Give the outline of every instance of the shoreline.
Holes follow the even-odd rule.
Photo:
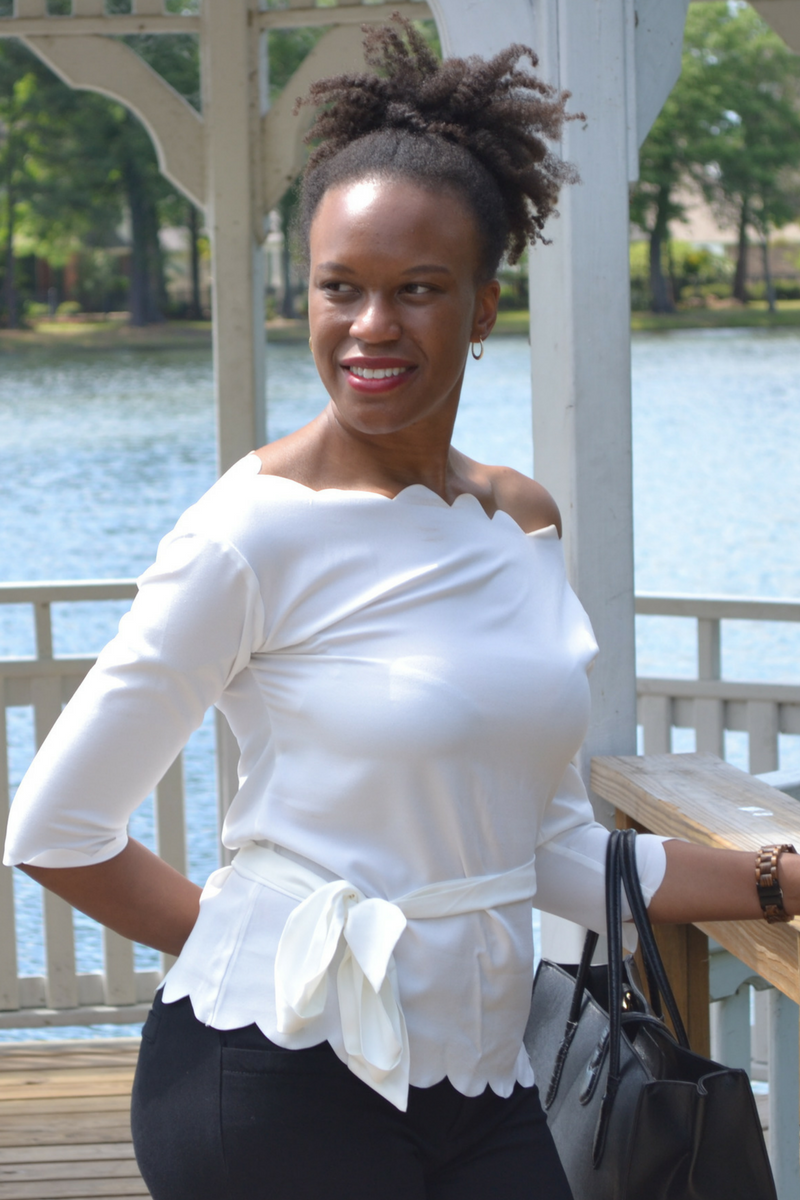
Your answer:
[[[25,329],[14,330],[0,329],[0,353],[29,348],[61,348],[90,349],[123,348],[152,350],[211,345],[211,321],[170,321],[136,328],[119,319],[73,321],[40,321]],[[800,328],[800,303],[794,302],[771,315],[764,305],[751,305],[746,308],[694,309],[669,314],[631,313],[631,331],[649,333],[691,329]],[[265,323],[267,341],[274,343],[302,343],[308,339],[308,322],[302,319],[292,321],[279,319]],[[494,332],[503,336],[527,336],[529,327],[528,311],[501,311]]]

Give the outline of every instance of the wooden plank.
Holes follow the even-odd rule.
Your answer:
[[[724,735],[725,721],[724,704],[721,700],[707,699],[697,699],[694,703],[694,725],[696,732],[696,744],[698,751],[705,751],[721,757],[724,752]]]
[[[186,838],[184,810],[183,757],[180,753],[156,787],[155,798],[158,854],[165,861],[182,874],[186,874]]]
[[[8,1076],[3,1080],[0,1103],[4,1106],[16,1100],[51,1100],[63,1098],[72,1099],[82,1097],[93,1098],[130,1095],[134,1073],[126,1071],[118,1074],[87,1074],[78,1078],[66,1074],[53,1076],[47,1073],[28,1073]]]
[[[31,1116],[62,1113],[129,1112],[130,1106],[130,1095],[114,1095],[100,1097],[92,1096],[53,1097],[31,1098],[24,1100],[8,1100],[0,1099],[0,1128],[8,1116],[31,1114]]]
[[[44,889],[43,896],[44,924],[47,967],[47,993],[48,1005],[55,1009],[68,1009],[78,1007],[78,986],[77,982],[72,909],[63,899],[52,892]]]
[[[148,983],[142,985],[142,989],[149,992],[150,999],[129,1006],[81,1005],[57,1009],[53,1008],[23,1006],[17,1013],[0,1013],[0,1029],[7,1028],[15,1029],[100,1024],[134,1024],[145,1021],[151,1008],[153,988]],[[20,982],[21,989],[25,981],[24,976]],[[152,972],[143,972],[146,976],[151,976]],[[137,992],[141,985],[137,982]]]
[[[786,841],[800,843],[800,807],[796,800],[709,754],[696,753],[628,757],[610,756],[593,759],[591,785],[598,793],[651,831],[663,835],[680,837],[706,845],[740,849],[757,849],[760,845]]]
[[[672,706],[669,696],[641,696],[638,702],[638,717],[643,727],[645,752],[649,754],[658,753],[669,753],[671,744]]]
[[[14,1010],[19,1007],[18,965],[16,947],[16,933],[12,869],[0,865],[0,1010]],[[0,678],[0,845],[5,844],[9,806],[9,777],[5,693],[5,682]]]
[[[0,1071],[6,1065],[21,1059],[31,1065],[52,1061],[60,1065],[78,1062],[94,1063],[100,1061],[113,1065],[138,1058],[140,1038],[123,1036],[106,1038],[59,1039],[10,1043],[0,1043]]]
[[[138,591],[136,581],[131,579],[112,580],[57,580],[53,581],[0,583],[0,604],[38,603],[44,601],[51,603],[64,602],[133,599]],[[105,21],[104,31],[117,32],[117,27]],[[17,26],[14,26],[14,36],[24,36],[23,31],[17,32]],[[123,19],[122,32],[131,32]],[[189,18],[189,26],[194,27],[197,23]],[[62,21],[60,28],[67,28]],[[87,0],[78,1],[86,5]],[[91,4],[96,0],[88,0]]]
[[[100,1112],[80,1113],[72,1112],[57,1114],[32,1115],[27,1111],[23,1114],[3,1115],[0,1131],[0,1148],[51,1148],[63,1149],[65,1145],[79,1149],[84,1145],[91,1147],[107,1143],[114,1145],[130,1139],[130,1126],[129,1107],[121,1112]]]
[[[679,837],[705,845],[744,850],[786,841],[800,844],[800,807],[796,800],[709,754],[594,758],[592,766],[592,788],[644,828],[661,835]],[[747,964],[753,971],[800,1004],[800,919],[784,924],[769,925],[762,921],[697,923],[697,927]]]
[[[0,1088],[0,1095],[7,1096],[9,1089],[24,1082],[39,1095],[43,1089],[56,1086],[62,1089],[71,1086],[83,1089],[87,1082],[101,1079],[107,1081],[126,1081],[132,1078],[135,1065],[107,1066],[100,1064],[90,1067],[57,1069],[33,1071],[29,1070],[8,1071],[4,1074]]]
[[[148,1196],[136,1164],[130,1134],[130,1092],[139,1045],[137,1038],[9,1044],[0,1047],[0,1200],[107,1200]]]
[[[707,620],[738,619],[773,621],[800,621],[800,601],[789,599],[721,597],[699,596],[695,595],[673,596],[649,593],[640,593],[635,596],[635,612],[640,615],[658,615],[702,618]]]
[[[85,1200],[100,1200],[100,1198],[145,1196],[149,1195],[143,1180],[139,1179],[42,1181],[33,1181],[14,1183],[0,1183],[0,1200]]]
[[[47,1145],[4,1148],[0,1147],[0,1167],[18,1163],[30,1164],[39,1163],[120,1160],[133,1158],[134,1152],[130,1141],[112,1142],[62,1146]]]
[[[15,17],[24,18],[29,18],[42,17],[46,15],[46,0],[16,0],[15,4],[14,13]]]
[[[92,1161],[87,1159],[21,1163],[0,1165],[0,1185],[17,1182],[40,1180],[72,1180],[127,1179],[140,1175],[134,1158],[130,1156],[123,1159]]]
[[[674,698],[691,699],[706,698],[733,701],[765,700],[788,705],[800,705],[800,686],[783,684],[741,682],[728,680],[688,679],[641,676],[636,681],[637,695],[667,695]]]
[[[134,948],[132,942],[105,926],[102,931],[105,969],[104,988],[104,1001],[108,1006],[133,1004],[136,1000],[136,985],[134,969]]]
[[[747,706],[747,721],[749,740],[749,771],[754,774],[766,773],[778,769],[778,751],[779,709],[777,704],[763,701],[750,701]]]
[[[105,0],[72,0],[72,15],[80,17],[101,17],[105,15]]]

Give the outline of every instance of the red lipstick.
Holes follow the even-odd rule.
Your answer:
[[[341,362],[342,369],[346,371],[348,383],[355,391],[367,394],[384,393],[395,389],[407,380],[416,370],[416,365],[400,358],[381,356],[369,357],[351,356]]]

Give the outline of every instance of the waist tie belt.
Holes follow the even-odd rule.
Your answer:
[[[392,901],[366,897],[358,888],[343,880],[328,881],[268,844],[251,843],[240,849],[233,861],[233,869],[243,877],[260,882],[300,902],[288,918],[278,945],[275,963],[275,992],[278,1032],[294,1033],[322,1014],[326,1004],[329,969],[341,943],[345,944],[336,979],[344,1046],[351,1071],[404,1112],[407,1106],[409,1079],[409,1050],[406,1025],[400,1002],[393,951],[409,919],[433,919],[490,909],[532,899],[537,886],[533,861],[505,873],[444,881],[423,887]]]

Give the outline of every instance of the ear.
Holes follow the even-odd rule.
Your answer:
[[[477,289],[472,331],[472,340],[485,340],[491,332],[496,322],[500,295],[500,283],[496,278],[479,285]]]

